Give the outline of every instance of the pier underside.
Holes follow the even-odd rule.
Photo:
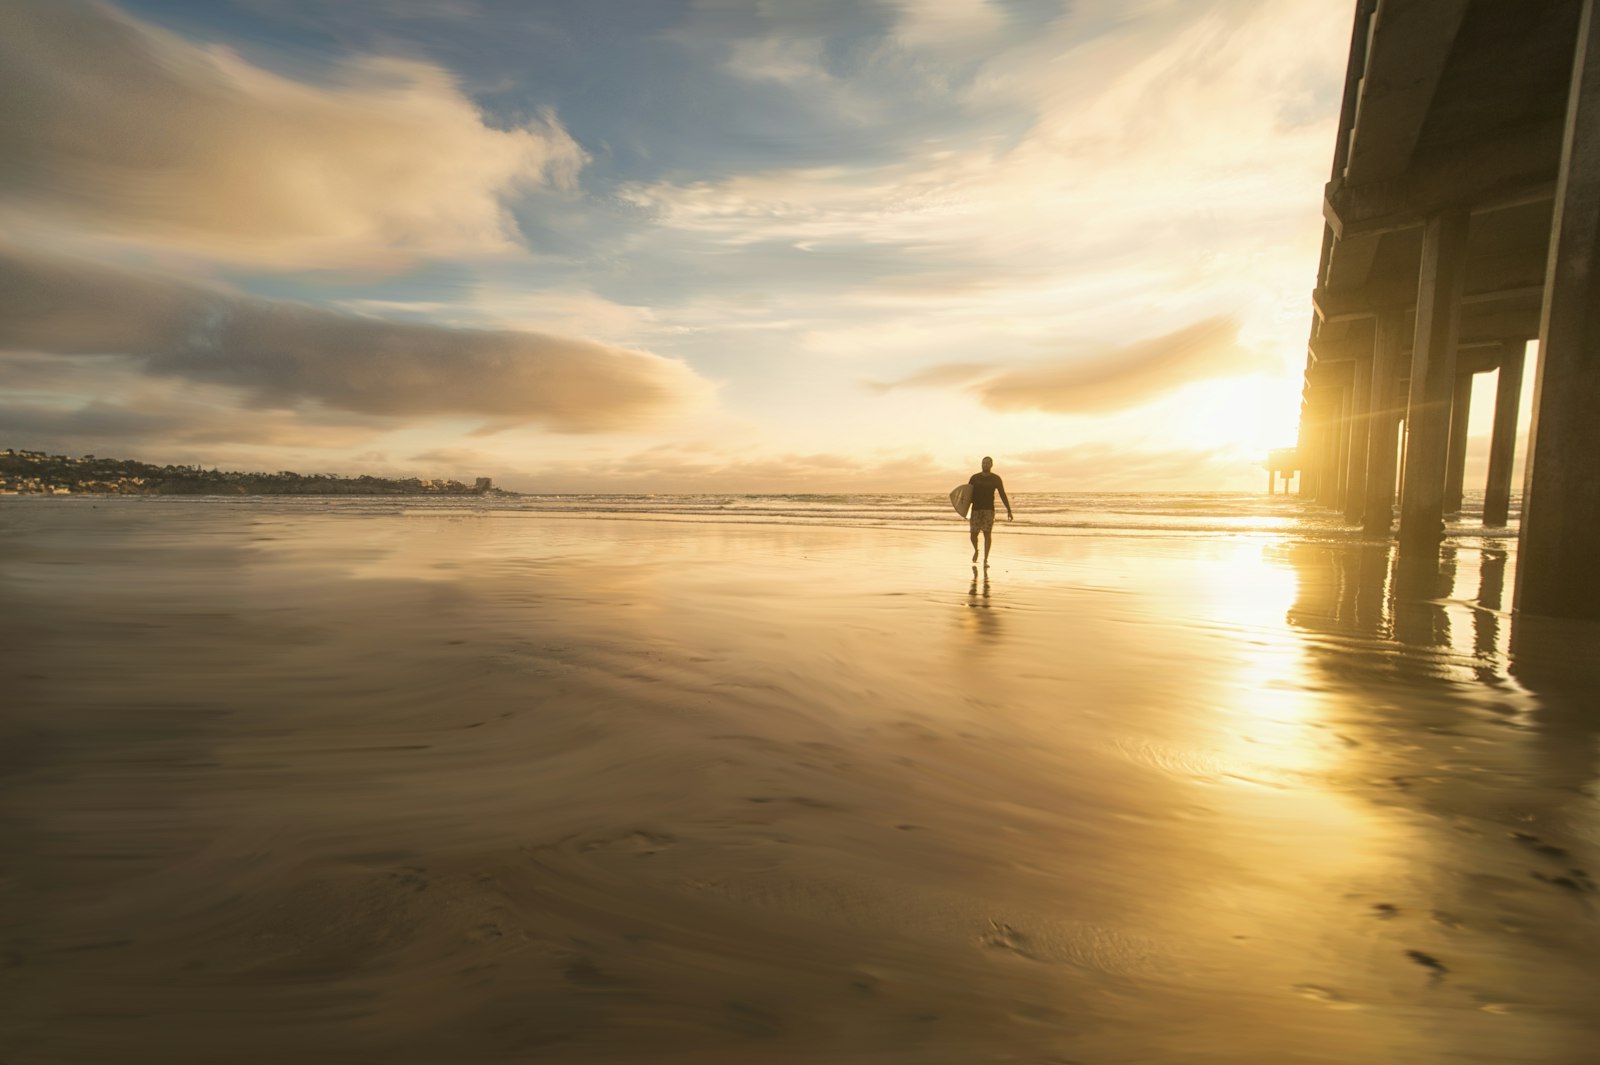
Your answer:
[[[1339,134],[1324,202],[1326,224],[1313,305],[1297,457],[1302,495],[1342,513],[1372,536],[1398,535],[1402,555],[1418,563],[1436,556],[1448,517],[1461,510],[1466,491],[1467,428],[1475,374],[1497,376],[1482,521],[1501,526],[1510,518],[1519,406],[1529,342],[1539,343],[1533,382],[1535,411],[1522,494],[1518,609],[1528,613],[1600,619],[1600,262],[1600,46],[1594,0],[1361,0],[1357,5]]]

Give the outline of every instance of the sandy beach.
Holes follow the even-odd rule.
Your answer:
[[[1316,536],[999,531],[991,569],[973,571],[961,524],[932,529],[657,522],[443,508],[76,499],[11,502],[0,508],[0,637],[6,672],[0,752],[0,1060],[10,1065],[82,1063],[545,1062],[1530,1063],[1580,1065],[1600,1046],[1600,840],[1595,629],[1511,621],[1515,540],[1456,537],[1437,572],[1394,573],[1388,546]]]

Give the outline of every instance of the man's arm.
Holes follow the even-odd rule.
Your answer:
[[[1012,509],[1002,481],[997,478],[998,483],[997,488],[1000,497],[1006,508],[1008,520],[1013,520]]]

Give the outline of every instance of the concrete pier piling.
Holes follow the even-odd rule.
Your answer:
[[[1463,289],[1469,216],[1463,208],[1453,208],[1430,215],[1424,224],[1418,297],[1407,410],[1409,428],[1399,538],[1402,555],[1434,551],[1442,540],[1445,489],[1452,400],[1456,375],[1456,349],[1461,296]]]
[[[1569,617],[1600,617],[1600,559],[1595,551],[1600,528],[1600,318],[1600,17],[1596,0],[1586,0],[1579,32],[1555,203],[1548,269],[1541,313],[1540,349],[1521,531],[1522,560],[1516,593],[1516,608],[1535,614]]]
[[[1482,522],[1497,527],[1511,520],[1524,356],[1528,340],[1540,342],[1522,504],[1515,609],[1536,614],[1600,618],[1600,44],[1596,44],[1596,0],[1428,0],[1357,0],[1333,169],[1324,196],[1325,231],[1313,303],[1298,454],[1302,498],[1336,510],[1374,539],[1398,536],[1400,557],[1426,567],[1472,494],[1469,426],[1475,376],[1494,372],[1497,381]]]

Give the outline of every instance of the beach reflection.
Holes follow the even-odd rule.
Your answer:
[[[1503,542],[1445,544],[1437,561],[1402,562],[1389,545],[1301,544],[1284,553],[1297,575],[1297,593],[1286,618],[1291,626],[1313,637],[1304,642],[1308,664],[1323,678],[1318,682],[1351,702],[1347,725],[1392,750],[1397,746],[1431,752],[1434,772],[1418,780],[1454,790],[1450,802],[1496,802],[1491,786],[1537,787],[1576,793],[1593,802],[1585,790],[1595,781],[1600,717],[1595,711],[1595,693],[1600,690],[1600,625],[1510,614],[1505,597],[1515,575],[1515,553]],[[1461,789],[1470,772],[1477,794]],[[1477,761],[1461,755],[1474,747]]]
[[[961,615],[962,628],[981,646],[998,641],[1002,634],[1002,618],[991,597],[991,582],[988,566],[979,569],[976,565],[972,567],[972,576],[967,591],[964,610]]]
[[[1443,602],[1453,593],[1456,571],[1454,549],[1446,545],[1437,559],[1425,558],[1415,561],[1402,557],[1395,563],[1392,605],[1394,637],[1401,642],[1423,647],[1449,647],[1451,643],[1451,620]]]
[[[22,861],[0,884],[0,976],[30,1060],[160,1062],[283,1062],[324,1047],[327,1060],[511,1061],[553,1046],[560,1061],[983,1061],[1576,1063],[1599,1039],[1596,798],[1595,630],[1510,617],[1516,555],[1504,541],[1459,540],[1433,565],[1400,571],[1387,544],[1240,536],[1016,536],[993,575],[951,557],[949,537],[879,529],[729,528],[480,514],[371,514],[129,505],[33,508],[0,531],[0,594],[19,605],[0,625],[18,660],[1,789],[0,841]]]
[[[1323,543],[1293,545],[1282,556],[1294,569],[1298,586],[1286,620],[1301,634],[1307,685],[1324,694],[1326,724],[1345,741],[1344,764],[1328,784],[1377,810],[1398,812],[1407,828],[1406,859],[1372,898],[1386,922],[1413,910],[1432,915],[1432,928],[1403,931],[1426,945],[1422,953],[1473,976],[1457,985],[1478,1008],[1493,1014],[1567,1008],[1600,991],[1592,934],[1572,926],[1573,907],[1594,895],[1592,870],[1576,856],[1593,847],[1587,828],[1600,812],[1595,795],[1598,671],[1595,665],[1596,626],[1509,615],[1504,600],[1515,574],[1515,552],[1502,541],[1447,543],[1436,562],[1402,563],[1388,545]],[[1526,1048],[1501,1050],[1508,1060],[1539,1056]],[[1576,1047],[1572,1044],[1547,1051],[1560,1061]],[[1463,1043],[1451,1051],[1464,1061],[1470,1050]]]
[[[1496,667],[1499,660],[1502,629],[1502,600],[1508,561],[1507,551],[1501,549],[1485,549],[1479,564],[1480,580],[1476,608],[1473,613],[1474,655],[1482,663],[1478,670],[1479,679],[1488,684],[1501,679]]]
[[[1518,615],[1513,622],[1510,643],[1510,674],[1518,686],[1536,696],[1528,718],[1543,773],[1550,786],[1571,794],[1588,824],[1600,822],[1600,796],[1593,785],[1600,779],[1600,697],[1600,625]]]

